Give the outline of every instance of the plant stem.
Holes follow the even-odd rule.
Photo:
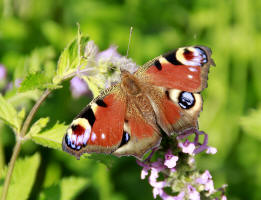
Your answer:
[[[22,137],[24,137],[27,132],[29,126],[36,112],[41,104],[47,97],[51,92],[51,90],[47,89],[45,91],[35,104],[28,115],[25,121],[21,130],[20,135]]]
[[[5,161],[4,150],[3,145],[1,140],[0,142],[0,178],[2,175],[3,170],[5,163],[4,164]],[[2,132],[1,134],[0,132],[0,138],[1,136]]]
[[[30,124],[35,114],[39,108],[39,107],[42,103],[47,97],[51,92],[51,90],[47,89],[43,92],[42,96],[37,100],[37,101],[31,110],[26,119],[22,127],[20,134],[17,134],[17,139],[16,144],[14,148],[10,163],[9,163],[8,167],[8,171],[6,176],[5,179],[4,186],[2,191],[1,200],[6,200],[8,192],[9,186],[13,171],[16,160],[20,152],[22,143],[21,137],[23,139],[26,134]]]
[[[14,167],[15,162],[17,158],[21,148],[21,140],[18,140],[14,148],[10,163],[9,164],[8,171],[5,179],[4,186],[2,192],[1,200],[5,200],[7,196],[8,192],[8,190],[12,174]]]

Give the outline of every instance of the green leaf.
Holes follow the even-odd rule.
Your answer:
[[[47,124],[49,121],[49,117],[45,117],[47,118],[41,118],[34,123],[31,127],[27,135],[31,135],[30,136],[38,134]]]
[[[30,74],[25,78],[21,84],[20,89],[19,87],[19,92],[25,92],[31,90],[40,89],[44,89],[48,88],[50,89],[54,89],[58,86],[53,84],[52,85],[51,79],[46,76],[43,72],[35,72]]]
[[[0,119],[2,120],[10,126],[16,130],[14,131],[19,131],[20,128],[19,119],[17,112],[13,106],[8,102],[4,99],[4,98],[0,93]]]
[[[242,127],[244,130],[244,132],[256,138],[257,139],[261,140],[261,136],[260,132],[261,128],[261,108],[260,108],[256,110],[252,110],[248,116],[244,117],[241,118],[240,123]]]
[[[29,195],[34,183],[38,168],[40,164],[40,155],[36,153],[32,156],[24,159],[20,159],[16,162],[11,180],[8,192],[7,200],[15,200],[19,199],[20,200],[24,200],[28,199]],[[1,185],[0,188],[0,194],[2,193],[3,185]],[[5,178],[7,171],[7,167],[4,172],[4,176]],[[0,180],[2,184],[4,180],[3,176]]]
[[[68,177],[70,178],[66,178],[62,179],[60,183],[44,189],[40,194],[39,200],[44,200],[48,199],[55,200],[71,200],[84,189],[88,186],[89,182],[87,179],[78,177]]]
[[[23,108],[18,112],[18,116],[19,124],[23,124],[22,123],[25,117],[26,113],[25,108]]]
[[[17,92],[17,89],[13,89],[15,90],[8,91],[5,96],[5,99],[14,106],[16,107],[17,106],[24,105],[28,100],[37,101],[41,94],[41,91],[37,90],[24,92],[20,93],[21,92]]]
[[[109,168],[111,168],[117,160],[118,158],[116,156],[108,154],[101,154],[94,153],[90,154],[86,154],[82,155],[85,157],[83,158],[92,159],[105,165]]]
[[[62,141],[64,134],[65,134],[68,127],[69,126],[62,123],[62,124],[57,123],[50,129],[46,131],[36,134],[32,135],[32,139],[35,143],[48,147],[60,150],[62,150]]]
[[[84,49],[89,39],[90,38],[86,36],[82,36],[78,31],[78,36],[64,49],[59,58],[56,75],[53,80],[54,84],[60,83],[61,80],[67,75],[72,73],[76,71],[78,67],[82,66],[86,61],[84,58]]]

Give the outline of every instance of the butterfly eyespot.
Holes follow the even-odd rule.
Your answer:
[[[130,139],[130,134],[124,131],[123,130],[123,134],[121,142],[119,147],[120,147],[128,143]]]
[[[199,47],[184,47],[186,48],[181,48],[177,50],[176,55],[177,60],[183,64],[184,65],[197,66],[201,66],[208,62],[207,57],[207,55],[205,51]]]
[[[185,109],[189,109],[193,107],[195,104],[195,98],[193,94],[188,92],[181,92],[178,98],[178,104],[179,104],[181,108]]]
[[[76,150],[80,150],[81,148],[86,146],[90,136],[91,128],[90,124],[89,123],[86,119],[83,118],[79,118],[73,121],[71,126],[67,131],[66,135],[65,136],[65,144],[70,148]]]

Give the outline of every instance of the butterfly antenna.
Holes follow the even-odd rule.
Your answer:
[[[128,57],[128,54],[131,40],[132,32],[133,32],[133,28],[131,25],[130,30],[129,39],[128,46],[127,50],[126,57]]]

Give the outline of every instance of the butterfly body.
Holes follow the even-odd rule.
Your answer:
[[[209,66],[215,64],[211,58],[211,51],[206,47],[184,47],[178,49],[163,56],[159,56],[138,69],[134,74],[122,69],[121,78],[121,82],[104,91],[96,98],[77,116],[68,129],[63,141],[63,149],[68,152],[78,157],[85,152],[90,153],[94,152],[99,153],[112,153],[118,156],[127,155],[133,155],[140,159],[150,149],[159,145],[161,140],[161,129],[168,135],[175,133],[179,134],[188,129],[197,128],[198,125],[197,120],[202,107],[202,98],[200,93],[207,85],[207,78]]]

